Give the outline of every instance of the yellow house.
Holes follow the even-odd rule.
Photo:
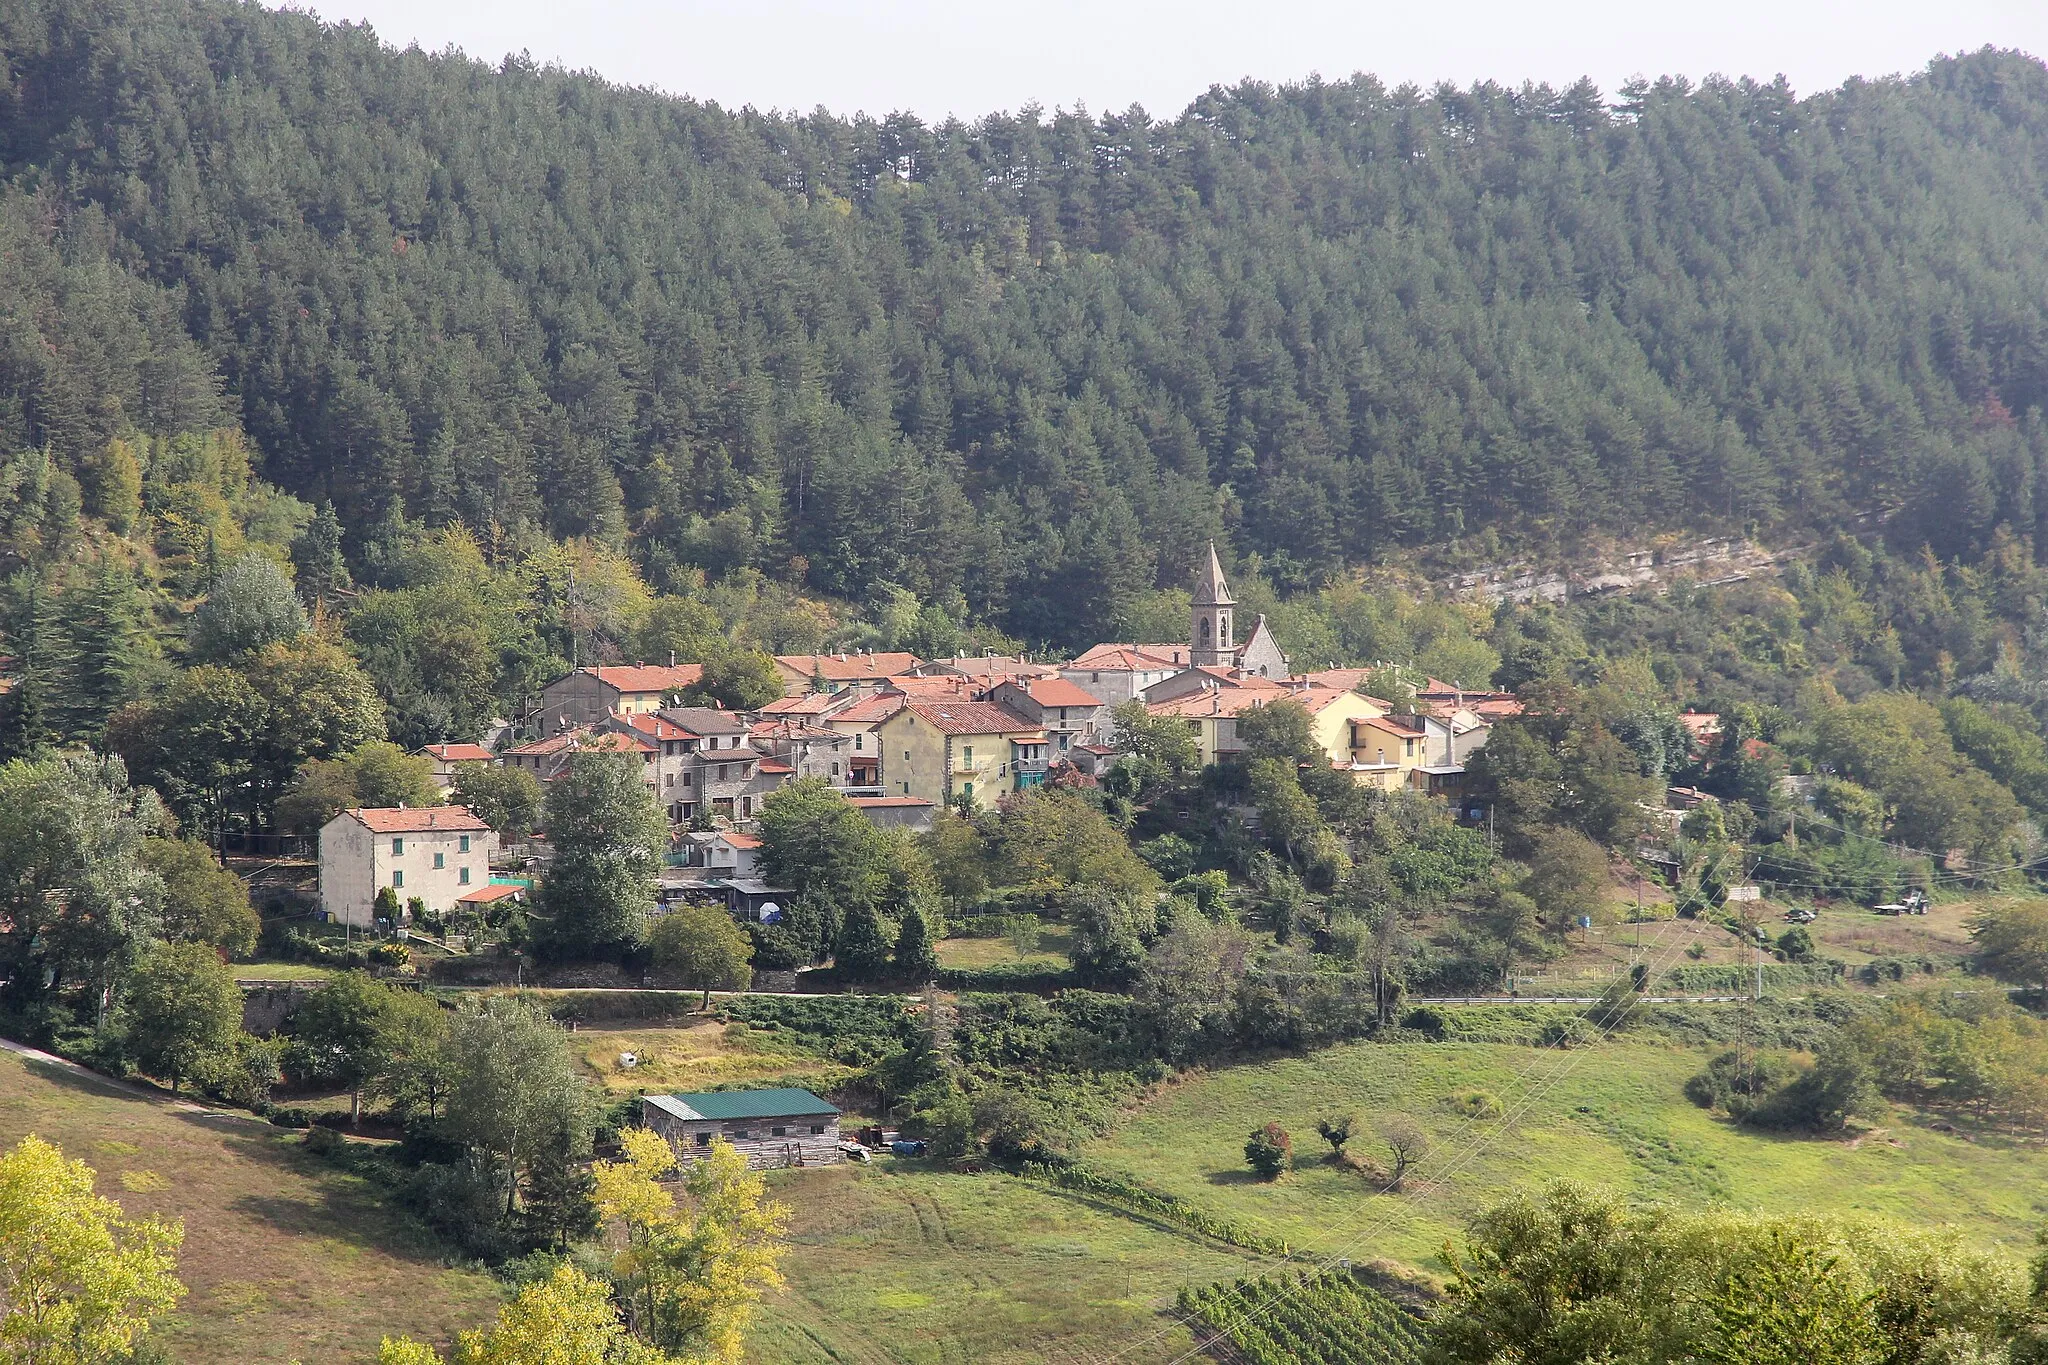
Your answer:
[[[1147,705],[1149,714],[1184,718],[1194,735],[1204,766],[1241,753],[1244,747],[1237,733],[1238,717],[1261,706],[1282,702],[1298,703],[1309,713],[1311,731],[1333,765],[1347,767],[1352,763],[1352,726],[1355,721],[1385,714],[1385,704],[1359,694],[1320,687],[1270,684],[1244,678],[1233,685],[1223,685]]]
[[[1427,735],[1422,723],[1413,717],[1378,716],[1360,719],[1351,725],[1349,769],[1360,784],[1390,791],[1421,784],[1413,775],[1429,762]]]
[[[1005,708],[991,703],[909,699],[875,729],[885,783],[893,793],[947,805],[962,797],[983,809],[993,809],[999,796],[1042,780],[1045,761],[1044,730]]]

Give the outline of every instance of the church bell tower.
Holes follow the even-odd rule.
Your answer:
[[[1207,566],[1197,577],[1192,594],[1190,646],[1190,662],[1195,666],[1234,667],[1237,660],[1232,621],[1235,602],[1229,591],[1212,540],[1209,544]]]

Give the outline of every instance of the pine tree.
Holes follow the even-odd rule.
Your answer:
[[[938,973],[939,963],[924,914],[912,908],[903,915],[893,954],[895,969],[900,976],[909,981],[919,983],[933,980]]]
[[[871,906],[860,904],[848,910],[842,924],[834,955],[837,967],[849,980],[868,981],[884,975],[889,965],[889,943],[878,915]]]

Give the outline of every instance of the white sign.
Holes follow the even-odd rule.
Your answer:
[[[1738,902],[1757,901],[1762,899],[1761,889],[1758,885],[1751,884],[1733,886],[1729,888],[1725,898],[1727,902]]]

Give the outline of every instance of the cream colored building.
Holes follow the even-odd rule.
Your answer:
[[[355,809],[342,812],[322,827],[319,844],[319,882],[322,907],[334,921],[364,928],[372,927],[376,894],[384,887],[391,887],[402,906],[417,896],[431,913],[449,911],[462,896],[489,883],[489,861],[498,844],[497,835],[465,806]]]
[[[876,733],[882,756],[884,781],[891,794],[921,798],[943,807],[962,797],[981,809],[993,809],[999,796],[1042,782],[1046,768],[1046,734],[1041,728],[1000,706],[983,702],[929,702],[910,699],[879,726]]]

